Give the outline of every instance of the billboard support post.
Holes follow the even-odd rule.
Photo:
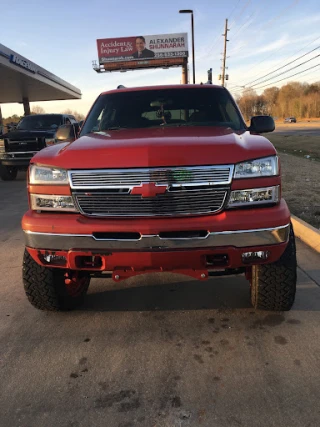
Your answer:
[[[188,84],[188,63],[187,59],[185,59],[183,64],[182,67],[182,84]]]

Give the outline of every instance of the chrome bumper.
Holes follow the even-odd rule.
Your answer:
[[[138,239],[132,240],[98,239],[89,234],[56,234],[50,233],[32,232],[24,230],[26,243],[27,247],[39,249],[58,250],[69,250],[73,249],[88,250],[113,250],[117,251],[148,250],[166,249],[171,250],[177,249],[181,250],[211,248],[230,246],[240,248],[245,247],[269,245],[283,243],[288,240],[290,225],[280,226],[281,227],[263,229],[211,232],[204,237],[190,238],[162,238],[158,235],[143,235]]]
[[[3,166],[28,166],[30,162],[30,161],[33,157],[39,151],[32,151],[28,152],[1,152],[0,155],[0,161]]]

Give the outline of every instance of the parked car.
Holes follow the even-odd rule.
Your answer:
[[[30,115],[25,117],[17,124],[15,128],[6,133],[1,135],[0,142],[0,175],[1,179],[7,181],[15,179],[19,169],[27,169],[32,156],[45,147],[56,143],[55,135],[58,128],[64,124],[71,124],[77,127],[77,121],[74,116],[63,114],[38,114],[36,115]]]
[[[248,128],[235,102],[225,87],[211,85],[181,85],[116,89],[99,95],[79,133],[70,136],[71,126],[63,126],[57,132],[57,138],[64,143],[40,151],[31,160],[28,177],[29,207],[22,220],[26,246],[23,263],[23,279],[25,292],[32,305],[41,310],[61,310],[72,309],[82,302],[87,292],[91,277],[112,277],[116,283],[133,276],[154,272],[176,272],[200,280],[219,275],[244,274],[251,285],[251,301],[254,308],[281,311],[290,309],[294,301],[296,289],[296,261],[295,240],[288,207],[281,195],[280,161],[272,143],[260,134],[273,131],[275,126],[271,116],[253,116]]]
[[[285,118],[284,123],[296,123],[297,121],[295,117],[287,117],[289,118]]]

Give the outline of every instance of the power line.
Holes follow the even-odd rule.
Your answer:
[[[266,27],[269,27],[271,22],[273,22],[279,18],[281,18],[287,10],[291,9],[301,0],[294,0],[290,5],[286,7],[276,16],[269,21],[265,23],[261,28],[260,26],[260,30],[262,30]]]
[[[308,43],[302,47],[302,48],[297,51],[292,55],[286,58],[285,61],[288,60],[289,60],[295,56],[295,55],[303,50],[308,46],[316,41],[320,39],[320,37],[317,37],[317,38]],[[274,52],[271,53],[271,54],[267,56],[264,60],[260,62],[260,61],[256,63],[256,65],[260,65],[272,56],[274,56]],[[282,63],[284,61],[280,60],[276,66]],[[243,85],[245,86],[249,84],[250,83],[247,83]],[[272,67],[267,70],[267,71],[271,69]],[[252,82],[258,80],[260,79],[257,79]],[[265,77],[264,75],[263,77]]]
[[[238,28],[234,34],[232,35],[234,40],[236,35],[238,35],[238,34],[243,27],[250,24],[250,19],[255,13],[258,14],[262,8],[261,6],[259,9],[252,10],[254,11],[246,18],[244,23],[239,27]],[[237,19],[238,21],[238,18]],[[231,26],[230,27],[231,29]]]
[[[317,67],[320,66],[320,64],[317,64],[317,65],[310,67],[305,70],[301,71],[290,76],[288,76],[275,82],[273,82],[270,84],[265,85],[257,88],[254,89],[257,90],[258,90],[263,88],[267,86],[273,85],[279,82],[290,78],[300,74],[304,73],[304,72]]]
[[[248,22],[250,18],[254,15],[255,12],[252,12],[250,16],[247,18],[246,22],[243,23],[235,33],[234,35],[233,33],[233,37],[235,37],[240,31],[244,26],[249,24],[249,22]]]
[[[265,26],[270,26],[270,22],[271,23],[281,17],[288,9],[292,9],[300,0],[294,0],[290,5],[285,7],[278,15],[270,20],[265,24],[261,25],[263,26],[258,27],[256,31],[260,31],[260,30],[264,29]],[[248,43],[248,42],[235,51],[231,51],[230,53],[234,52],[238,52],[242,50]],[[263,63],[264,62],[272,56],[275,54],[271,53],[266,59],[260,62],[259,60],[259,64]],[[256,64],[258,64],[257,62]]]
[[[211,46],[207,52],[206,56],[210,54],[213,51],[217,44],[218,40],[220,40],[221,35],[219,34],[214,40]],[[223,27],[221,31],[225,30],[224,29],[224,27]]]
[[[275,78],[279,77],[281,75],[285,74],[290,71],[299,67],[307,63],[320,56],[320,54],[319,54],[315,56],[314,57],[295,66],[274,76],[264,80],[260,82],[253,85],[248,85],[251,87],[253,87],[261,84],[267,81],[272,80]]]
[[[236,89],[239,88],[246,89],[246,87],[244,86],[237,85],[231,84],[233,85],[228,86],[228,89],[232,91],[237,91],[235,92],[240,93],[240,89]],[[313,73],[315,71],[309,71],[309,72],[305,74],[305,76]],[[319,79],[315,81],[318,82],[320,85],[320,78],[317,78]],[[299,72],[301,73],[305,73],[303,72],[310,70],[308,69],[303,71]],[[319,64],[314,67],[315,68],[320,64]],[[312,78],[313,82],[315,82],[314,79],[313,80]],[[274,83],[270,83],[270,85],[272,84]],[[258,89],[260,88],[256,88],[254,89]],[[313,68],[312,66],[311,69]],[[289,78],[291,77],[286,77]],[[298,72],[297,74],[299,74]],[[307,81],[306,83],[308,83]]]
[[[237,20],[239,23],[239,20],[246,8],[248,7],[252,0],[247,0],[247,1],[241,10],[238,16],[237,15]],[[230,28],[231,28],[235,21],[234,21],[230,24]]]
[[[229,90],[234,92],[237,93],[241,93],[240,89],[236,89],[239,88],[245,89],[247,88],[245,86],[235,85],[232,85],[228,86],[228,88]],[[305,70],[295,74],[295,75],[303,73],[311,69],[315,68],[320,65],[319,63],[318,65],[309,68]],[[319,79],[315,81],[313,78],[311,82],[320,84],[320,77]],[[309,72],[305,74],[305,76],[313,73],[315,71],[309,71]],[[287,77],[284,79],[289,78],[293,76],[291,76]],[[308,83],[310,83],[310,81],[305,82]],[[260,88],[254,88],[258,90]],[[270,83],[270,85],[273,84],[274,83]],[[250,89],[249,86],[247,89]],[[269,86],[269,85],[265,85],[268,86]],[[282,80],[284,80],[283,78]]]
[[[216,46],[218,42],[218,40],[220,40],[221,35],[217,35],[212,43],[211,47],[208,49],[207,54],[207,55],[211,53],[213,53],[212,52]],[[232,15],[241,1],[242,0],[238,0],[237,4],[235,5],[233,9],[229,15],[227,19],[229,20]],[[251,0],[248,0],[247,3],[251,2]],[[221,31],[221,33],[224,29],[224,26]],[[239,17],[238,15],[237,20]]]
[[[251,82],[248,83],[244,86],[249,86],[251,85],[258,80],[260,80],[282,69],[283,68],[287,67],[288,65],[292,64],[305,56],[309,55],[311,53],[320,48],[320,45],[316,47],[303,55],[302,55],[290,62],[289,62],[281,67],[280,67],[275,70],[270,72],[271,73],[266,74],[263,76],[256,79]],[[259,82],[261,83],[256,83],[259,84],[264,82]],[[286,71],[290,71],[292,68],[289,70]],[[316,58],[316,57],[317,56],[313,57]],[[279,76],[274,76],[277,77]],[[252,85],[255,86],[257,85]]]
[[[233,14],[239,4],[241,0],[238,0],[237,4],[235,6],[232,11],[229,15],[227,19],[229,20]]]

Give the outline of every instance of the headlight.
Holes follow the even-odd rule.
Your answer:
[[[279,200],[279,186],[272,186],[274,187],[258,188],[254,189],[236,190],[231,192],[228,204],[228,208],[243,206],[247,206],[251,205],[253,206],[261,204],[272,203],[277,203]]]
[[[74,205],[73,199],[71,196],[51,195],[30,194],[30,201],[32,210],[53,211],[53,210],[58,211],[67,211],[78,212]]]
[[[68,184],[68,177],[67,170],[40,166],[34,165],[30,165],[30,173],[29,184]]]
[[[269,157],[252,160],[241,163],[235,165],[234,178],[250,178],[259,177],[274,176],[279,174],[278,156],[271,156]]]
[[[45,142],[46,146],[50,146],[55,144],[55,138],[45,138]]]

